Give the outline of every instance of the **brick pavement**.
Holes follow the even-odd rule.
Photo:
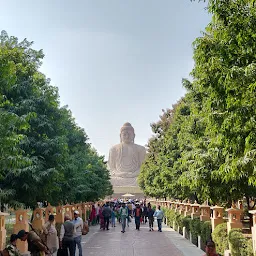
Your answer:
[[[191,244],[170,228],[164,227],[162,233],[155,231],[149,233],[148,224],[142,225],[140,231],[135,230],[135,226],[132,222],[123,235],[121,232],[121,225],[117,224],[115,228],[110,227],[110,231],[100,231],[98,226],[90,227],[90,231],[88,235],[84,236],[82,242],[83,252],[83,256],[91,255],[104,256],[145,256],[143,255],[152,256],[164,256],[168,255],[175,256],[199,256],[203,255],[203,252]]]

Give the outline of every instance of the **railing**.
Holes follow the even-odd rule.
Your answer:
[[[196,202],[192,203],[190,201],[186,202],[176,201],[168,201],[150,200],[152,205],[159,205],[166,210],[166,217],[165,221],[168,226],[170,226],[179,233],[185,238],[186,238],[195,244],[201,249],[204,249],[205,237],[201,237],[200,233],[194,230],[192,234],[188,226],[188,220],[194,222],[196,225],[196,222],[202,222],[201,225],[204,223],[208,224],[210,232],[214,232],[217,226],[221,224],[225,226],[226,224],[227,234],[229,234],[231,230],[238,229],[243,229],[243,225],[242,221],[243,211],[241,202],[239,202],[235,205],[228,209],[215,205],[216,206],[210,206],[207,204],[203,204],[201,205]],[[252,239],[253,247],[253,252],[256,253],[256,210],[250,212],[253,216],[253,227],[251,228],[252,232],[251,234],[243,234],[246,239]],[[225,255],[229,255],[231,250],[225,251]],[[175,219],[178,216],[182,216],[179,220]],[[231,249],[232,245],[229,243],[228,247]],[[197,238],[194,238],[196,234]]]
[[[46,208],[42,208],[38,207],[33,211],[26,209],[20,209],[15,211],[14,214],[11,214],[0,212],[0,250],[4,249],[6,245],[6,240],[10,235],[12,233],[17,233],[21,230],[29,231],[29,223],[31,219],[31,216],[33,216],[32,220],[32,224],[33,228],[39,232],[42,232],[43,227],[48,218],[51,214],[55,215],[56,229],[59,230],[61,225],[64,221],[64,216],[68,214],[71,218],[76,210],[81,214],[80,215],[84,221],[88,219],[90,214],[91,208],[93,203],[81,203],[79,204],[73,204],[60,206],[52,206],[49,204]],[[28,250],[26,241],[17,240],[17,247],[21,253],[26,253]]]

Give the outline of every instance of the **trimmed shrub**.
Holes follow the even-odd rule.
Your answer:
[[[221,254],[224,255],[224,251],[228,249],[229,247],[228,242],[227,225],[226,223],[222,223],[217,226],[212,233],[212,237],[216,245],[216,251]]]
[[[204,221],[206,222],[201,222],[201,233],[200,231],[201,241],[203,245],[205,245],[207,240],[209,240],[211,237],[212,229],[211,222],[209,221]]]
[[[251,252],[249,247],[250,247],[249,240],[246,238],[244,236],[241,229],[233,229],[229,231],[228,237],[231,247],[231,252],[232,256],[253,256],[253,252],[251,249]]]
[[[253,244],[252,239],[248,239],[247,242],[247,255],[249,256],[253,256],[254,255],[253,248]]]
[[[190,230],[192,237],[192,243],[196,245],[198,244],[198,237],[201,233],[201,222],[199,218],[194,218],[196,219],[191,219],[190,224]]]

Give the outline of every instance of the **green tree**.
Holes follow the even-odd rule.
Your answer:
[[[38,70],[44,56],[42,50],[37,51],[31,48],[32,44],[26,40],[19,42],[17,38],[8,36],[6,32],[2,32],[0,39],[1,43],[0,47],[1,89],[1,115],[5,115],[1,120],[0,141],[3,151],[0,164],[2,177],[1,188],[12,192],[11,197],[5,199],[8,203],[11,199],[33,207],[37,201],[47,200],[53,203],[65,200],[69,202],[81,200],[103,198],[111,192],[111,188],[108,172],[102,158],[90,146],[86,133],[76,125],[71,113],[65,108],[60,108],[58,91],[56,87],[51,86],[50,81]],[[82,192],[77,193],[82,186],[92,187],[99,186],[99,180],[104,184],[100,190],[91,192],[88,188]],[[92,167],[89,173],[84,172],[88,166]],[[12,143],[4,143],[10,137]],[[73,188],[70,194],[69,188]],[[13,160],[8,162],[7,158]]]
[[[168,183],[158,182],[159,190],[165,195],[164,190],[171,196],[175,195],[174,189],[184,198],[193,195],[200,201],[210,199],[213,203],[220,202],[230,204],[234,200],[246,196],[249,207],[249,200],[253,198],[256,192],[255,171],[255,137],[255,107],[256,103],[255,92],[256,85],[255,80],[256,76],[255,41],[256,10],[253,1],[245,0],[239,0],[215,1],[208,1],[208,10],[212,15],[212,20],[201,37],[197,38],[194,43],[194,54],[195,66],[192,72],[193,81],[184,80],[183,84],[187,90],[187,93],[177,109],[169,128],[162,133],[160,137],[156,134],[153,145],[149,143],[149,155],[146,160],[140,178],[141,187],[157,196],[153,189],[155,185],[153,180],[159,181],[163,175]],[[172,153],[176,151],[178,153],[176,159]],[[151,179],[148,183],[146,179],[150,175]],[[168,179],[172,174],[176,179]],[[173,189],[166,190],[168,186]]]

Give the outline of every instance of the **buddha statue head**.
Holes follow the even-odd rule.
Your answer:
[[[120,134],[120,139],[121,143],[129,144],[134,143],[135,133],[134,134],[134,129],[131,124],[127,122],[128,123],[126,123],[121,127]]]

